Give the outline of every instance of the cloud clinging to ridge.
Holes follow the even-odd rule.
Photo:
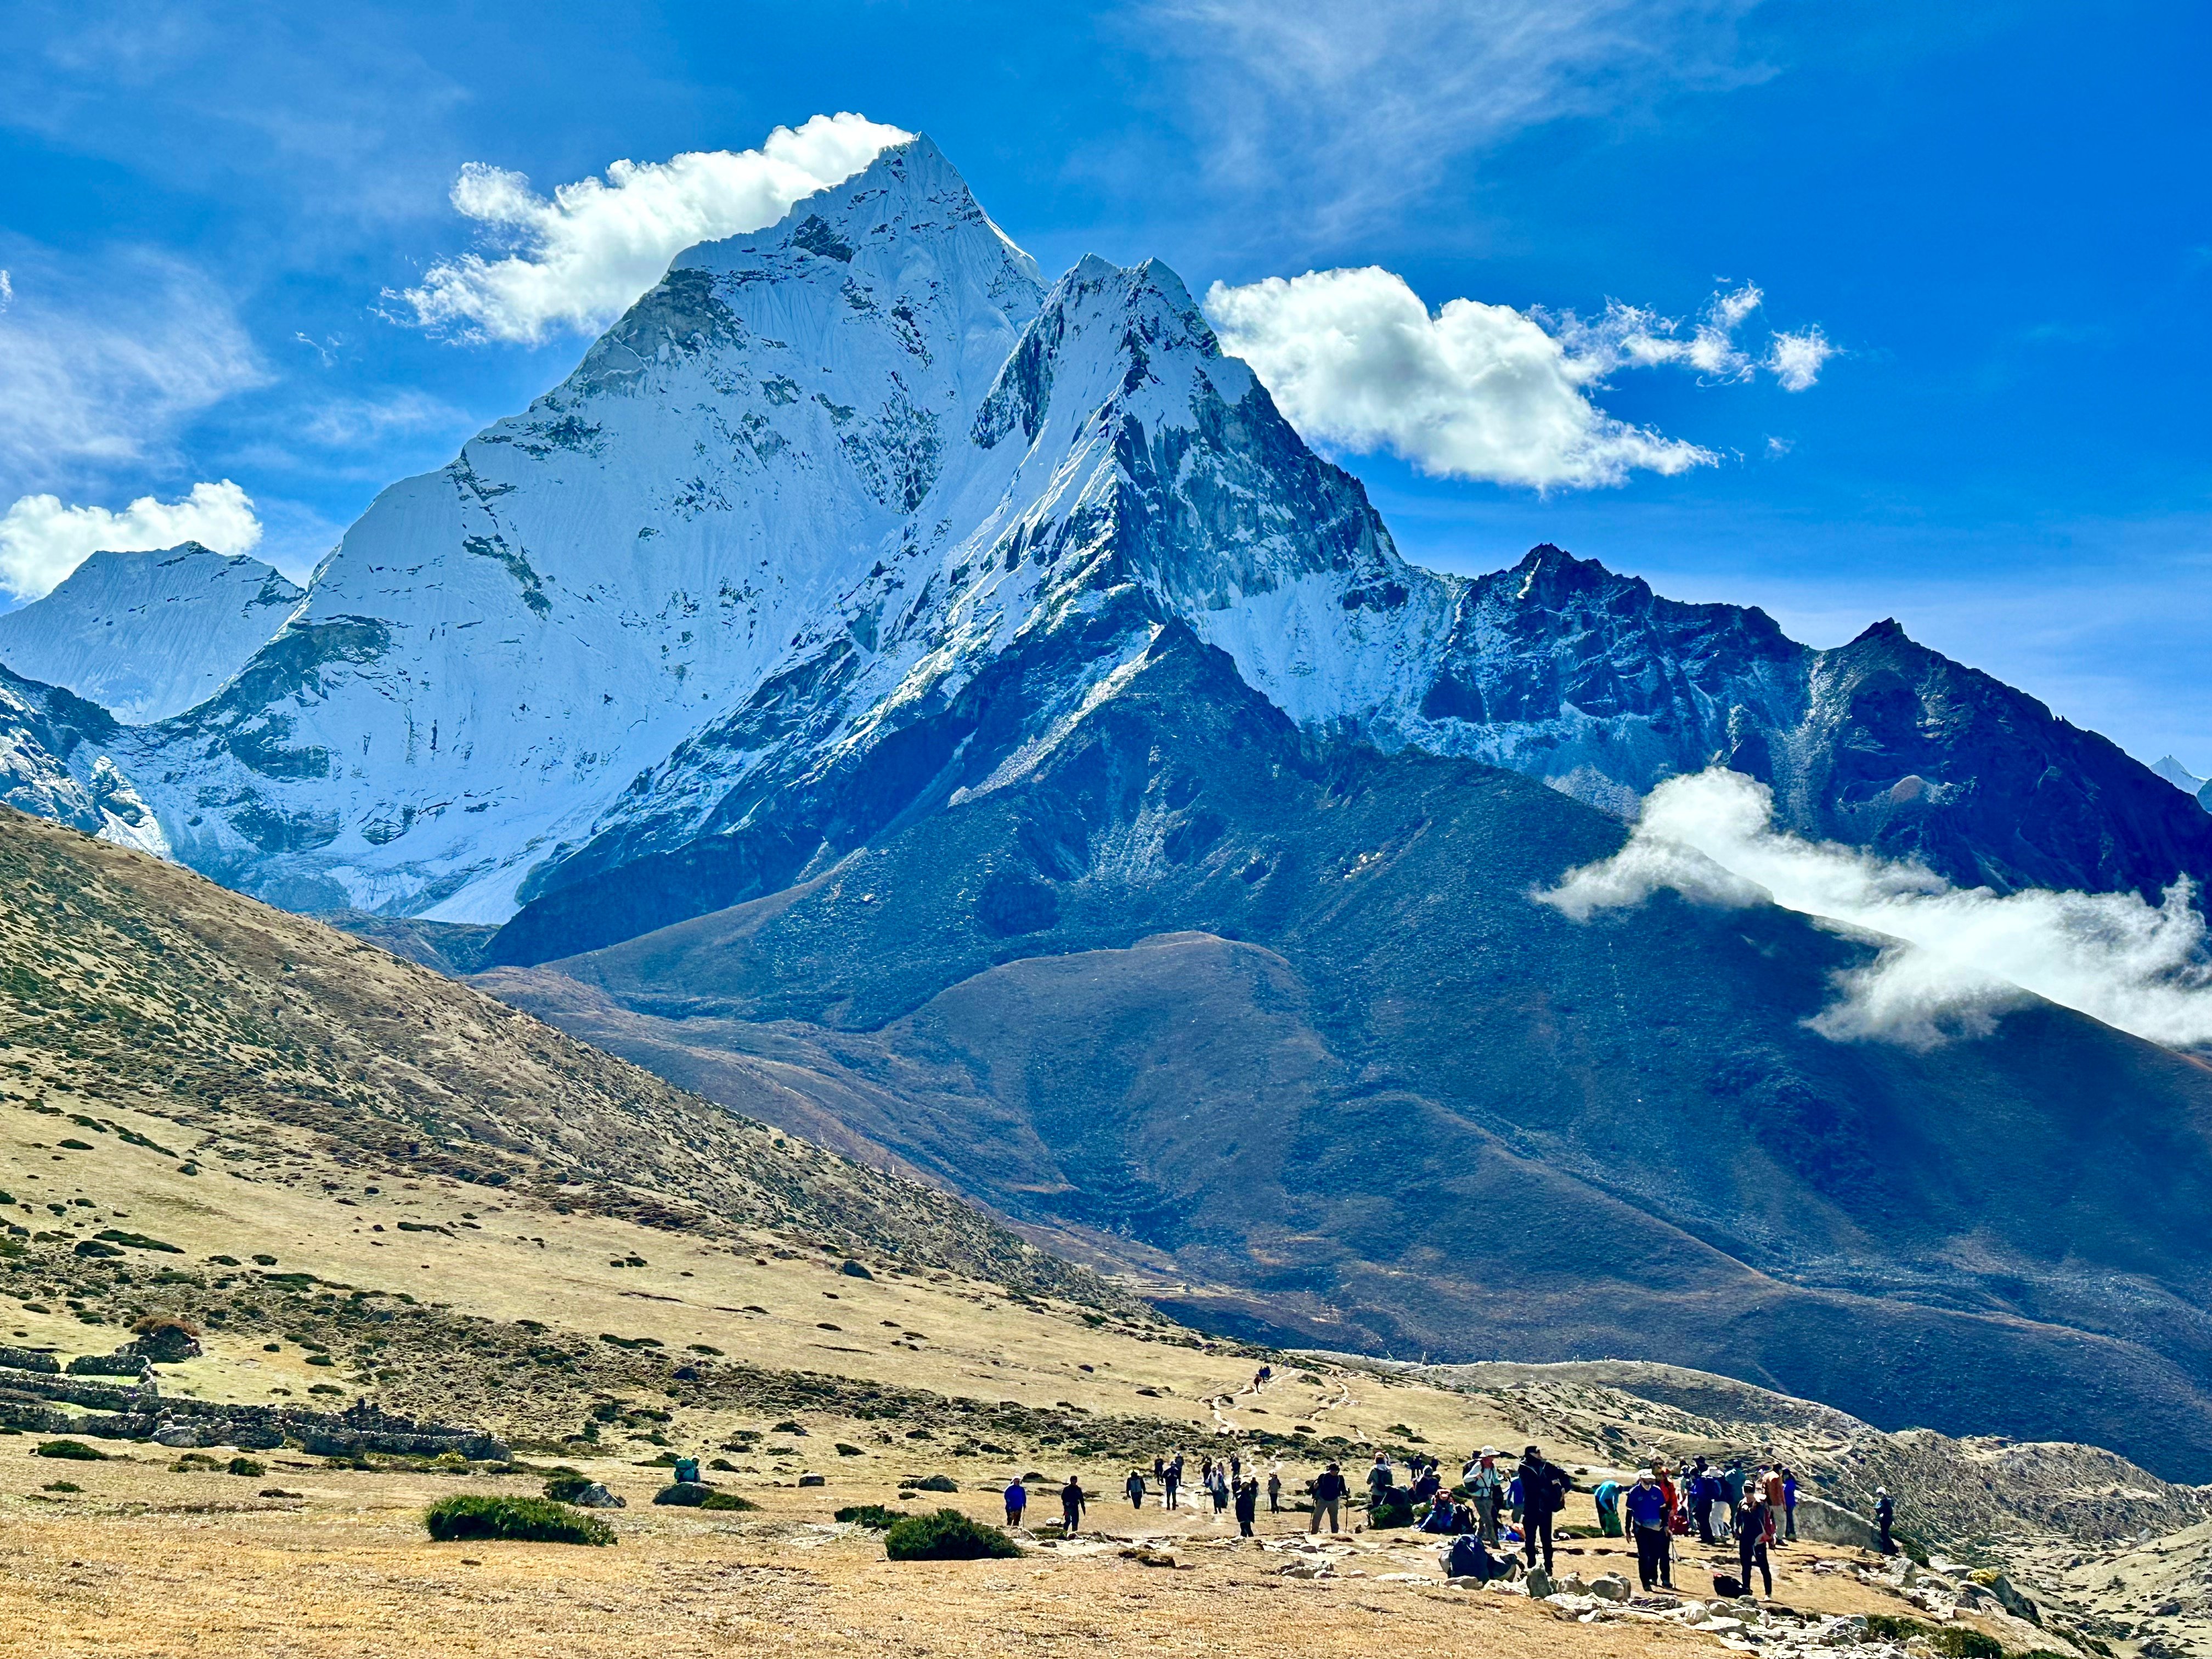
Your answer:
[[[1676,366],[1715,383],[1747,381],[1767,367],[1792,391],[1813,385],[1828,347],[1815,328],[1818,349],[1793,349],[1787,373],[1748,354],[1737,334],[1764,298],[1754,285],[1717,293],[1691,325],[1615,301],[1594,320],[1455,298],[1433,314],[1400,276],[1370,267],[1312,272],[1237,287],[1214,283],[1205,302],[1225,349],[1251,363],[1290,422],[1310,440],[1357,453],[1389,450],[1431,474],[1548,489],[1619,485],[1638,471],[1672,475],[1718,461],[1712,451],[1608,416],[1592,398],[1611,374],[1627,369]]]
[[[245,553],[258,544],[263,531],[252,501],[240,485],[228,480],[197,483],[185,496],[167,503],[147,495],[118,509],[65,504],[52,494],[37,494],[19,498],[0,517],[0,588],[26,601],[41,597],[64,580],[91,553],[101,550],[130,551],[161,550],[193,540],[221,554]]]
[[[2212,1045],[2212,962],[2204,921],[2179,884],[2155,907],[2132,894],[1958,889],[1920,866],[1774,830],[1771,792],[1752,778],[1720,769],[1665,781],[1651,793],[1628,843],[1613,857],[1569,872],[1557,888],[1535,896],[1577,921],[1640,903],[1663,889],[1701,902],[1736,908],[1766,902],[1888,939],[1871,963],[1839,976],[1834,999],[1810,1024],[1834,1040],[1883,1040],[1924,1048],[1948,1040],[1987,1036],[2027,991],[2150,1041],[2183,1048]]]
[[[537,195],[524,175],[473,162],[463,169],[450,194],[454,209],[515,248],[495,259],[472,253],[433,264],[421,285],[385,296],[412,313],[406,320],[465,339],[537,344],[557,330],[592,332],[603,328],[661,277],[672,257],[690,246],[773,224],[797,200],[861,171],[884,149],[913,137],[903,130],[845,112],[814,116],[796,128],[778,127],[757,150],[684,152],[664,162],[616,161],[599,177],[557,186],[550,199]]]

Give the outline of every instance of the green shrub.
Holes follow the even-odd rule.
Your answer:
[[[1367,1522],[1370,1531],[1407,1528],[1413,1524],[1414,1517],[1410,1504],[1393,1501],[1393,1496],[1387,1494],[1370,1504],[1368,1511]]]
[[[959,1489],[957,1485],[951,1477],[941,1474],[933,1474],[915,1483],[915,1490],[943,1493],[956,1493]]]
[[[545,1480],[544,1486],[544,1495],[547,1499],[566,1504],[574,1504],[598,1484],[586,1476],[571,1472],[556,1474]]]
[[[903,1511],[895,1510],[877,1504],[842,1507],[835,1512],[834,1519],[840,1523],[855,1524],[867,1529],[886,1531],[902,1520],[908,1518]]]
[[[231,1458],[227,1466],[227,1472],[234,1476],[261,1477],[267,1474],[266,1465],[254,1459],[242,1455]]]
[[[45,1484],[40,1490],[47,1492],[68,1494],[81,1493],[84,1489],[72,1481],[61,1480]]]
[[[2002,1659],[2004,1650],[2001,1642],[1984,1633],[1963,1626],[1949,1625],[1937,1628],[1929,1639],[1936,1652],[1950,1659]]]
[[[949,1507],[931,1515],[908,1516],[899,1520],[884,1534],[887,1556],[892,1560],[960,1560],[1018,1557],[1023,1552],[997,1527],[975,1521]]]
[[[696,1482],[678,1482],[665,1487],[652,1500],[656,1505],[689,1507],[715,1510],[757,1510],[759,1505],[734,1493],[721,1492]]]
[[[60,1439],[44,1443],[34,1448],[33,1455],[42,1457],[76,1461],[107,1461],[109,1455],[77,1441],[70,1439]]]
[[[489,1540],[551,1542],[599,1546],[615,1543],[615,1533],[604,1521],[542,1498],[458,1495],[439,1500],[425,1512],[425,1525],[432,1539],[440,1541]]]

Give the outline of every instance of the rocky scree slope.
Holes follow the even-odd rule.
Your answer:
[[[64,688],[104,708],[123,723],[140,726],[181,713],[211,696],[279,630],[304,599],[303,592],[271,567],[246,556],[221,555],[189,541],[161,552],[94,552],[48,595],[0,617],[0,661],[22,678]]]
[[[936,785],[951,804],[901,823],[800,884],[595,952],[479,981],[495,994],[776,1122],[842,1125],[852,1150],[883,1153],[1073,1248],[1213,1293],[1155,1292],[1179,1317],[1269,1340],[1469,1358],[1636,1353],[1747,1377],[1883,1423],[2107,1443],[2169,1474],[2212,1470],[2212,1329],[2201,1313],[2212,1255],[2193,1217],[2212,1194],[2212,1069],[2040,1002],[2007,1017],[1997,1039],[1919,1051],[1828,1041],[1805,1024],[1875,948],[1771,907],[1721,912],[1674,900],[1578,925],[1530,894],[1622,842],[1619,823],[1532,781],[1469,761],[1313,738],[1244,683],[1228,658],[1174,623],[1043,732],[1000,730],[990,711],[1038,706],[1066,663],[1051,635],[1011,651]]]
[[[202,1140],[282,1164],[293,1145],[312,1145],[344,1166],[437,1174],[565,1206],[712,1237],[746,1228],[792,1226],[1012,1285],[1115,1299],[1094,1277],[1039,1251],[941,1192],[867,1169],[740,1118],[475,992],[345,934],[244,899],[174,866],[9,810],[0,813],[0,1085],[37,1102],[122,1101],[178,1127],[170,1157],[197,1164]]]

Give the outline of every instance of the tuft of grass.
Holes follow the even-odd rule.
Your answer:
[[[597,1516],[583,1514],[544,1498],[460,1495],[442,1498],[425,1510],[424,1522],[430,1536],[437,1541],[486,1540],[539,1541],[593,1546],[612,1545],[617,1540],[612,1528]]]
[[[61,1480],[44,1484],[41,1490],[47,1492],[67,1494],[81,1493],[84,1489],[74,1482]]]
[[[33,1449],[32,1455],[36,1456],[73,1461],[108,1461],[110,1455],[74,1439],[60,1439],[43,1443]]]
[[[892,1560],[963,1560],[1019,1557],[1022,1550],[999,1528],[972,1520],[957,1510],[946,1508],[930,1515],[906,1516],[884,1532],[886,1555]]]
[[[758,1509],[759,1504],[736,1494],[710,1488],[697,1483],[674,1483],[662,1489],[652,1500],[656,1505],[696,1508],[711,1510],[750,1510]]]
[[[252,1458],[241,1455],[232,1458],[227,1465],[227,1472],[234,1476],[258,1477],[266,1476],[267,1469],[266,1465]]]

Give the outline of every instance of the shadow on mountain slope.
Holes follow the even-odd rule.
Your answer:
[[[1184,1298],[1182,1312],[1345,1346],[1462,1358],[1639,1356],[1700,1366],[1826,1401],[1874,1421],[2098,1441],[2169,1473],[2212,1474],[2212,1323],[2203,1315],[2212,1168],[2212,1071],[2047,1004],[2010,1015],[1996,1037],[1924,1052],[1826,1041],[1803,1024],[1871,947],[1778,909],[1705,910],[1671,897],[1585,926],[1529,901],[1531,890],[1620,844],[1619,824],[1534,782],[1464,761],[1316,743],[1240,683],[1226,660],[1171,625],[1113,690],[975,788],[796,888],[539,970],[501,969],[487,988],[753,1114],[895,1160],[1000,1212],[1226,1292]]]

